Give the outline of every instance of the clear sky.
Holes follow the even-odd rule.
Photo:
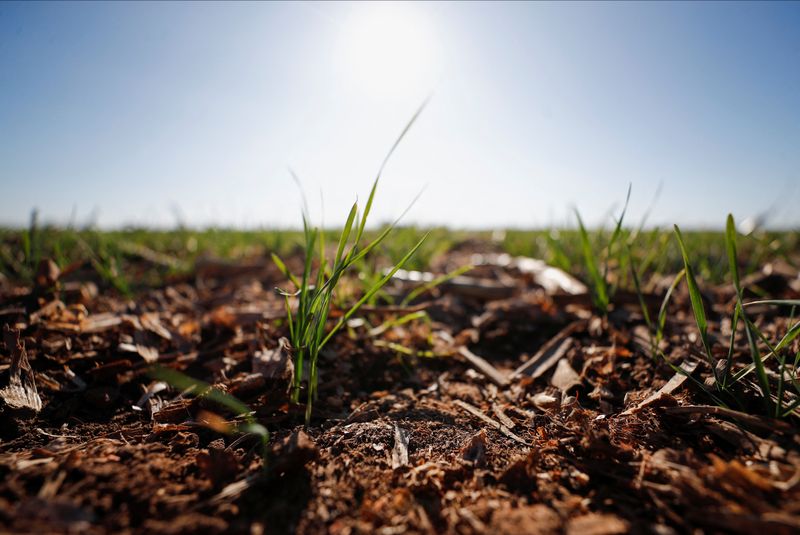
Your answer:
[[[406,221],[466,227],[539,226],[569,222],[571,206],[577,206],[588,223],[597,224],[623,202],[628,183],[633,183],[630,215],[636,221],[650,204],[659,184],[663,185],[650,221],[695,226],[720,226],[729,210],[740,218],[773,209],[772,225],[800,225],[800,3],[530,3],[335,4],[331,3],[0,3],[0,224],[25,224],[34,206],[45,221],[171,226],[180,220],[188,225],[283,226],[299,224],[300,199],[287,169],[292,168],[304,182],[314,214],[330,224],[341,222],[357,194],[363,199],[386,152],[420,103],[432,92],[432,100],[387,167],[376,202],[375,221],[397,216],[422,188],[428,186]]]

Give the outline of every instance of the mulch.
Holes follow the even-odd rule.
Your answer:
[[[410,307],[370,306],[332,341],[320,357],[319,395],[311,425],[303,426],[304,405],[290,403],[286,375],[263,371],[263,359],[287,334],[282,299],[273,289],[287,284],[267,260],[242,265],[219,263],[127,299],[103,287],[90,270],[77,269],[63,277],[49,269],[33,286],[0,281],[0,321],[5,334],[0,350],[0,388],[5,388],[0,407],[0,531],[12,533],[462,533],[558,533],[579,534],[719,532],[800,533],[800,447],[796,417],[779,423],[763,416],[755,396],[747,410],[719,411],[705,394],[666,365],[652,360],[637,300],[621,292],[608,318],[593,314],[589,298],[568,280],[560,287],[520,262],[500,262],[488,257],[469,276],[424,294]],[[264,459],[257,438],[219,433],[221,420],[234,418],[221,407],[169,387],[151,376],[153,365],[169,366],[244,400],[272,436]],[[671,308],[664,353],[702,382],[712,374],[700,358],[687,295],[680,289]],[[707,288],[712,332],[720,333],[718,350],[726,343],[725,318],[732,308],[732,288]],[[770,289],[775,297],[797,298],[797,272],[768,269]],[[766,332],[779,336],[789,321],[777,310],[762,309],[756,319]],[[411,309],[426,311],[430,320],[375,329]],[[432,267],[442,273],[464,261],[455,252]],[[410,281],[398,279],[387,290],[394,295],[408,292]],[[739,360],[747,364],[744,345]]]

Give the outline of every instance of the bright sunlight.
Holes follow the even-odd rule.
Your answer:
[[[427,92],[432,90],[435,79],[438,48],[430,23],[419,6],[412,4],[380,3],[361,5],[351,13],[342,28],[340,56],[343,81],[369,96],[376,98],[393,98],[416,91]]]

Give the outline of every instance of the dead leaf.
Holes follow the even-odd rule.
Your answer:
[[[12,329],[6,324],[4,334],[6,346],[12,353],[12,362],[9,370],[8,385],[0,390],[0,397],[7,407],[13,410],[38,413],[42,407],[42,401],[36,388],[35,377],[28,360],[24,345],[20,340],[19,331]]]

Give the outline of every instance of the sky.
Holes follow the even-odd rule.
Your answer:
[[[300,225],[301,199],[290,169],[298,176],[308,197],[312,217],[326,225],[342,223],[355,199],[364,200],[387,151],[423,101],[430,101],[386,165],[371,216],[376,223],[394,219],[422,192],[404,222],[465,228],[534,227],[573,224],[575,207],[588,224],[601,225],[621,209],[629,183],[633,187],[627,220],[698,227],[721,227],[729,211],[739,219],[767,213],[773,227],[800,227],[800,3],[257,3],[0,3],[0,8],[0,225],[26,225],[34,207],[44,222],[83,225],[286,227]]]

